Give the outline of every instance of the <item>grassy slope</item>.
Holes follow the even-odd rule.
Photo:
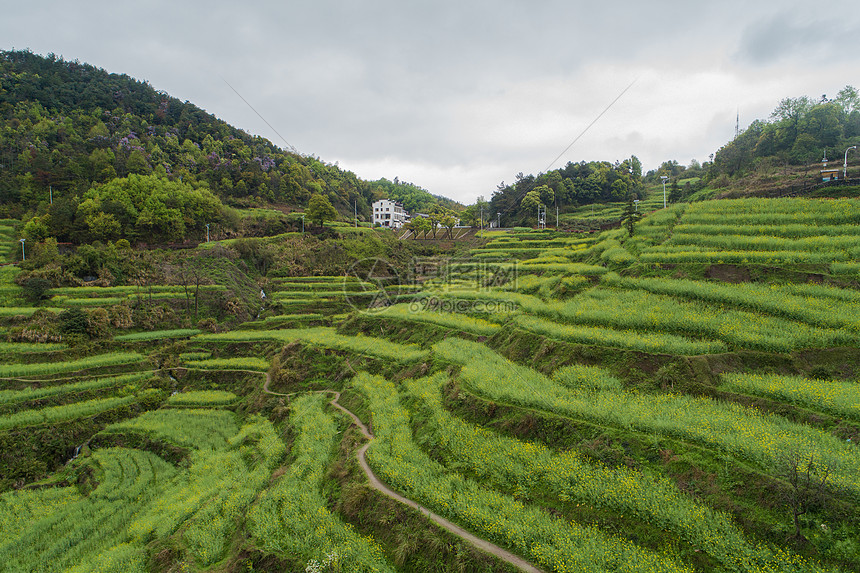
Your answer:
[[[411,317],[405,310],[391,314],[355,313],[345,322],[331,314],[352,309],[344,300],[321,300],[311,297],[271,311],[271,315],[312,313],[311,323],[335,324],[339,337],[361,337],[351,345],[325,328],[303,343],[292,336],[204,337],[146,343],[154,362],[172,368],[131,388],[110,386],[42,401],[16,402],[0,415],[109,397],[135,395],[148,387],[163,390],[159,397],[92,417],[66,421],[51,429],[32,427],[0,432],[7,490],[46,476],[74,454],[75,446],[88,441],[92,449],[118,446],[149,451],[176,465],[180,475],[188,475],[202,459],[197,447],[171,441],[168,433],[114,432],[90,439],[106,426],[167,402],[169,391],[230,391],[239,399],[215,407],[236,412],[237,427],[250,423],[256,413],[270,420],[288,449],[300,429],[289,421],[291,399],[262,393],[263,376],[250,373],[184,370],[185,360],[254,357],[270,361],[270,389],[283,394],[328,388],[348,390],[341,401],[368,422],[374,415],[362,394],[350,388],[354,373],[366,371],[395,381],[410,412],[416,409],[402,381],[440,372],[451,379],[443,388],[442,405],[454,417],[504,438],[543,443],[552,453],[576,452],[591,463],[666,480],[686,498],[729,516],[747,539],[850,571],[860,569],[860,522],[856,494],[831,488],[800,520],[803,541],[791,538],[794,528],[784,501],[791,488],[776,468],[679,433],[657,433],[605,419],[490,397],[473,386],[462,365],[442,360],[437,353],[404,354],[417,346],[429,352],[439,342],[454,337],[481,343],[514,365],[544,377],[574,364],[603,368],[627,395],[672,400],[672,396],[693,397],[755,410],[855,447],[860,437],[860,418],[849,410],[836,413],[811,401],[793,403],[774,395],[755,395],[724,384],[721,374],[755,372],[857,381],[860,352],[856,343],[846,348],[812,348],[789,337],[787,352],[769,352],[746,346],[743,338],[724,338],[725,353],[680,355],[556,339],[520,329],[513,315],[472,304],[457,308],[471,317],[458,325],[456,315],[429,321],[427,306]],[[660,253],[672,243],[673,228],[691,214],[677,208],[672,215],[659,211],[641,223],[633,240],[615,230],[577,245],[552,243],[552,233],[513,233],[496,244],[532,249],[516,275],[484,263],[447,278],[460,298],[516,300],[519,313],[574,326],[581,317],[581,301],[598,296],[611,297],[657,283],[635,282],[642,277],[675,281],[689,291],[697,280],[728,286],[737,281],[768,285],[844,309],[842,320],[850,315],[860,276],[834,273],[829,265],[676,263],[642,262],[642,252]],[[372,535],[391,567],[401,571],[453,570],[488,571],[505,567],[430,525],[419,515],[368,490],[353,455],[362,439],[339,419],[341,435],[331,453],[320,491],[340,518],[363,535]],[[444,467],[552,513],[624,538],[649,551],[667,551],[698,571],[728,570],[717,554],[632,514],[594,503],[554,500],[549,490],[518,491],[462,462],[455,463],[429,439],[428,421],[416,410],[410,423],[417,445]],[[220,571],[302,569],[306,557],[269,550],[251,541],[243,517],[234,517],[220,532],[221,555],[205,559]],[[204,567],[182,527],[135,549],[133,539],[104,558],[134,555],[158,570]],[[785,323],[790,330],[824,328],[799,312],[785,318],[766,305],[754,309],[756,292],[734,303],[732,291],[718,291],[704,298],[661,294],[666,309],[683,304],[702,311],[713,307]],[[80,458],[52,477],[49,482],[72,486],[82,495],[97,491],[101,467],[85,447]],[[251,472],[270,472],[255,495],[263,495],[294,462],[293,456],[265,462],[248,448],[243,461]],[[257,321],[253,331],[301,327],[309,322],[292,317],[287,321]],[[388,352],[402,343],[405,361],[398,363],[374,353],[373,339]],[[623,323],[594,313],[592,323],[624,334]],[[60,512],[46,500],[27,504],[37,517]],[[693,340],[703,337],[690,325],[672,331]],[[482,286],[495,276],[517,280],[497,287]],[[89,352],[76,347],[62,352],[67,361]],[[1,388],[22,391],[27,383],[6,380]],[[712,204],[717,213],[737,210],[740,204]],[[826,212],[829,206],[810,203],[798,211]],[[108,340],[94,354],[125,348]],[[614,274],[597,273],[581,263],[609,267]],[[432,293],[445,297],[444,281],[434,281]],[[60,385],[68,382],[59,374],[39,384]],[[186,518],[192,528],[213,510]],[[809,281],[829,286],[831,291],[809,291]],[[51,447],[20,455],[40,440]],[[50,362],[35,354],[13,361]],[[74,373],[74,383],[86,379],[87,373]],[[845,217],[860,209],[848,203]],[[245,437],[234,446],[251,448]],[[231,460],[229,444],[221,455]],[[716,328],[707,337],[724,335]]]

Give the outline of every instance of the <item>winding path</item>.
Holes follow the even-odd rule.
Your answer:
[[[360,466],[368,479],[371,487],[388,497],[417,510],[438,525],[453,534],[468,542],[479,549],[511,564],[523,571],[530,573],[543,573],[543,571],[516,555],[490,542],[476,536],[448,520],[432,512],[418,503],[399,494],[388,487],[373,473],[366,459],[366,452],[374,439],[373,435],[367,427],[355,414],[343,406],[339,404],[340,392],[332,390],[323,390],[318,392],[334,394],[334,398],[330,402],[333,406],[349,416],[368,442],[358,450],[357,455]],[[264,393],[279,396],[289,396],[294,395],[274,392],[269,389],[271,379],[268,373],[265,373],[266,378],[263,388]]]

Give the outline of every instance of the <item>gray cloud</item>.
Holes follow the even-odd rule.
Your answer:
[[[760,66],[789,61],[823,65],[848,58],[856,59],[850,47],[850,38],[856,38],[860,28],[857,23],[844,19],[853,15],[825,10],[823,6],[817,8],[827,16],[816,18],[807,18],[808,13],[803,16],[781,13],[754,22],[745,28],[735,58],[740,61]]]
[[[137,6],[101,0],[75,6],[49,0],[6,8],[0,24],[1,49],[29,47],[38,53],[52,52],[141,79],[181,99],[188,100],[236,126],[282,144],[280,138],[223,82],[224,78],[295,147],[368,177],[398,177],[468,202],[480,194],[489,196],[499,181],[543,169],[632,79],[641,79],[561,160],[621,159],[636,153],[650,169],[666,159],[704,159],[732,136],[736,109],[741,108],[743,124],[768,114],[781,97],[836,92],[856,73],[839,36],[858,28],[837,15],[836,1],[822,0],[815,8],[836,24],[836,39],[815,27],[820,23],[773,13],[802,14],[800,0],[750,2],[693,3],[677,0],[646,2],[587,3],[564,0],[446,0],[406,2],[391,0],[260,1],[248,4],[155,0]]]

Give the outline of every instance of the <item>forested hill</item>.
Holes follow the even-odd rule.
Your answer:
[[[844,184],[842,166],[845,156],[849,159],[847,173],[852,183],[860,179],[859,157],[846,156],[851,146],[860,146],[860,91],[847,85],[834,98],[801,96],[783,98],[767,120],[757,119],[709,157],[711,161],[700,163],[694,159],[687,167],[674,160],[665,161],[656,169],[643,174],[639,160],[635,156],[612,163],[606,161],[570,162],[564,167],[534,176],[519,174],[511,186],[502,182],[494,192],[487,210],[492,213],[501,213],[503,225],[534,224],[538,206],[559,207],[562,213],[583,205],[615,202],[644,197],[647,188],[657,189],[664,175],[671,192],[669,201],[751,195],[771,196],[804,195],[822,183],[821,169],[824,163],[837,170],[839,179],[831,184]],[[836,194],[857,192],[842,187]]]
[[[284,151],[262,137],[253,136],[220,120],[191,103],[178,100],[142,81],[51,55],[44,57],[25,51],[0,51],[0,216],[30,219],[34,214],[63,227],[49,229],[52,235],[71,240],[88,240],[106,230],[79,210],[87,193],[106,184],[120,185],[133,200],[129,187],[144,188],[146,198],[163,196],[165,186],[174,185],[170,193],[187,192],[195,204],[203,203],[216,210],[211,197],[237,207],[273,205],[303,208],[313,194],[325,194],[341,212],[352,214],[354,203],[367,220],[370,216],[370,203],[380,197],[390,197],[423,209],[439,202],[449,207],[456,205],[417,186],[395,180],[364,181],[351,172],[317,158]],[[99,211],[113,218],[107,229],[108,234],[145,233],[139,222],[141,205],[99,205]],[[165,204],[164,209],[187,219],[191,211],[184,205]],[[149,218],[160,215],[157,208]],[[191,226],[204,224],[191,220]]]
[[[846,148],[856,144],[860,135],[860,94],[853,86],[845,86],[834,99],[822,94],[819,99],[806,96],[783,98],[767,120],[755,120],[735,138],[714,154],[711,172],[713,176],[725,175],[732,176],[742,175],[764,165],[801,165],[821,162],[823,157],[829,157],[832,162],[842,158]]]

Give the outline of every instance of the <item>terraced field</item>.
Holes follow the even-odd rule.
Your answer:
[[[638,223],[632,238],[619,229],[591,235],[541,230],[494,231],[438,276],[401,289],[365,276],[269,278],[259,317],[229,329],[195,327],[113,332],[91,348],[74,339],[40,343],[6,342],[0,370],[0,571],[583,571],[812,572],[860,570],[860,254],[860,201],[754,200],[680,204],[655,211]],[[121,288],[58,291],[42,308],[90,308],[80,300],[123,301],[138,294]],[[29,311],[9,279],[4,327],[11,328]]]

